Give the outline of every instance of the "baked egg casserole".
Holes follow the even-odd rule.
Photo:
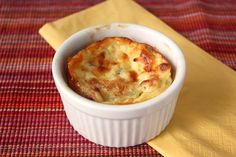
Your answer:
[[[80,95],[92,100],[108,104],[131,104],[147,100],[157,96],[170,86],[172,82],[171,74],[172,70],[172,66],[158,50],[149,45],[143,43],[139,43],[130,39],[122,37],[108,37],[93,43],[81,50],[76,54],[68,59],[67,65],[68,71],[68,81],[71,88]]]

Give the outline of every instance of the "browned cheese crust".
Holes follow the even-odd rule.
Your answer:
[[[127,38],[121,37],[110,37],[93,43],[80,51],[75,56],[68,58],[68,78],[70,87],[80,95],[95,101],[110,104],[130,104],[144,101],[152,98],[158,95],[171,85],[172,80],[171,77],[171,65],[158,51],[158,50],[146,44],[136,42]]]

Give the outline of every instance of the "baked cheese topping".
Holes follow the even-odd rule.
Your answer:
[[[165,89],[169,87],[172,81],[171,76],[171,66],[165,58],[154,48],[146,44],[136,42],[127,38],[119,37],[108,37],[94,43],[81,50],[75,55],[68,59],[68,64],[69,84],[73,90],[82,96],[98,102],[109,104],[130,104],[144,101],[152,98],[162,93]]]

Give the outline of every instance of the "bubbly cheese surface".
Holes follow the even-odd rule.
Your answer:
[[[102,102],[108,104],[130,104],[144,101],[152,98],[158,95],[171,85],[172,81],[171,74],[171,64],[154,48],[146,44],[136,42],[127,38],[119,37],[110,37],[93,43],[80,51],[75,55],[68,59],[68,64],[69,84],[73,90],[82,96],[98,102]]]

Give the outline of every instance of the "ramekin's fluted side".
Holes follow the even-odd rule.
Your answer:
[[[88,114],[80,111],[79,109],[74,107],[71,103],[73,103],[61,95],[64,106],[65,111],[68,118],[71,124],[74,128],[77,131],[83,136],[91,141],[105,146],[116,147],[124,147],[131,146],[143,143],[148,141],[156,136],[162,132],[165,128],[169,122],[173,114],[176,102],[177,97],[172,97],[173,100],[169,103],[155,112],[153,112],[144,116],[130,119],[112,119],[97,117]]]

